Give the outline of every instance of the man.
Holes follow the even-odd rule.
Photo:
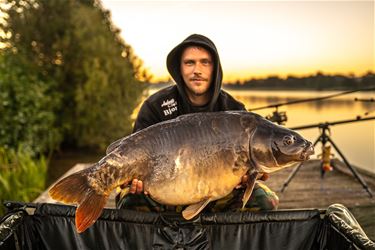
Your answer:
[[[161,90],[149,97],[143,104],[136,119],[133,133],[156,123],[172,119],[184,114],[199,112],[208,112],[232,110],[245,110],[244,105],[236,100],[221,88],[223,75],[219,57],[217,50],[213,42],[205,36],[194,34],[187,38],[173,49],[167,56],[167,67],[169,72],[176,84]],[[134,179],[129,190],[130,194],[126,196],[117,195],[117,206],[120,208],[131,208],[141,210],[163,211],[171,209],[158,204],[149,197],[143,193],[143,185],[141,180]],[[264,185],[258,184],[255,188],[252,197],[246,207],[258,209],[275,209],[278,204],[278,197]],[[205,210],[218,211],[225,211],[238,209],[243,206],[241,202],[244,189],[240,186],[230,195],[209,205]],[[174,208],[170,208],[178,211],[182,208]]]

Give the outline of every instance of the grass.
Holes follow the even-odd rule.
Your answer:
[[[17,151],[8,149],[0,148],[0,217],[6,212],[4,206],[2,205],[5,200],[9,200],[29,202],[36,198],[45,188],[47,169],[47,163],[44,157],[36,159],[26,152]]]

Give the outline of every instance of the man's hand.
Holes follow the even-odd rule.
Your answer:
[[[241,180],[241,183],[236,186],[236,189],[246,186],[246,184],[248,180],[248,175],[244,175]],[[260,180],[265,181],[269,179],[269,174],[266,173],[262,173],[264,174],[260,177],[257,178]]]
[[[133,179],[131,183],[129,193],[136,194],[140,194],[144,191],[143,187],[143,183],[142,181],[137,179]],[[147,194],[147,192],[143,192],[146,194]]]
[[[267,173],[263,173],[263,174],[260,178],[260,180],[265,181],[269,179],[269,174]]]

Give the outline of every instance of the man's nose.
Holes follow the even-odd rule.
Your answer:
[[[201,66],[198,62],[198,64],[196,64],[193,70],[193,73],[196,74],[202,74],[202,64]]]

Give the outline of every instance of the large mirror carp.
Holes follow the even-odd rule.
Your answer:
[[[82,232],[94,223],[100,215],[110,194],[115,188],[136,178],[143,181],[144,189],[154,200],[162,204],[171,205],[189,205],[182,213],[183,217],[188,220],[195,216],[210,202],[221,198],[229,194],[238,185],[245,174],[249,176],[243,199],[243,206],[246,204],[252,192],[257,176],[264,173],[269,173],[293,165],[293,163],[307,160],[314,152],[312,144],[297,133],[286,128],[276,125],[256,114],[244,111],[226,111],[222,112],[198,113],[179,116],[178,118],[159,123],[123,138],[110,145],[105,156],[97,163],[91,167],[73,174],[61,180],[50,189],[49,193],[52,198],[63,203],[77,204],[75,221],[77,231]]]

